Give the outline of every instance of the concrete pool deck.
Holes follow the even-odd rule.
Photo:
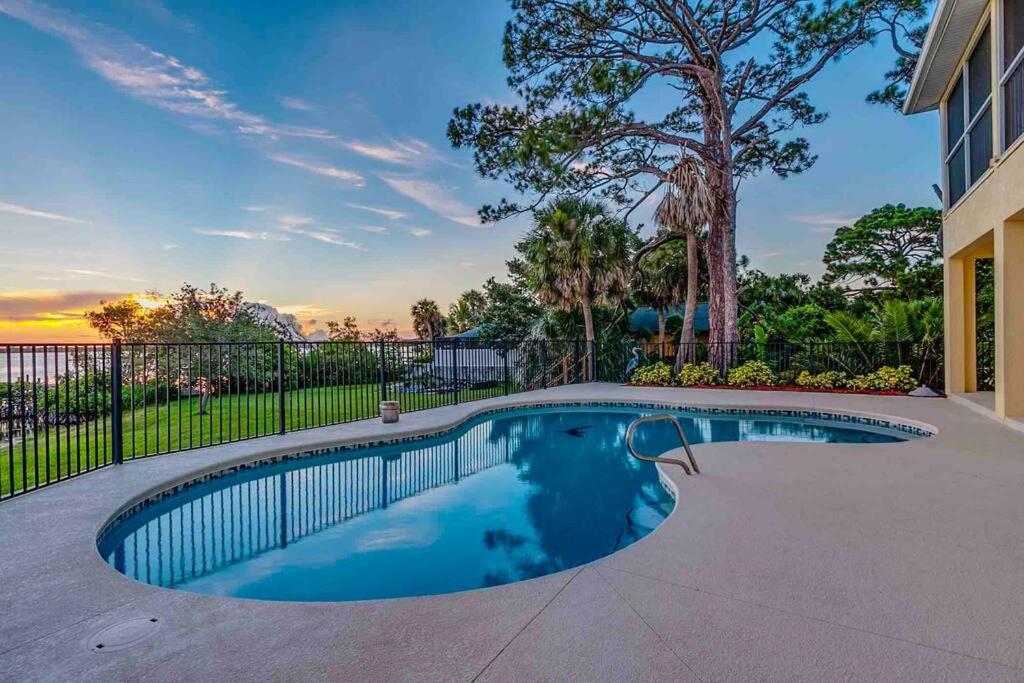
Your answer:
[[[384,426],[375,420],[165,456],[101,470],[0,504],[0,680],[155,681],[267,679],[274,680],[818,680],[1024,681],[1024,436],[953,401],[830,394],[634,388],[591,383],[403,415],[399,425]],[[936,436],[893,444],[713,443],[693,447],[703,474],[687,478],[677,467],[665,471],[679,490],[676,510],[654,533],[630,547],[585,566],[520,583],[444,596],[344,603],[282,603],[218,598],[148,586],[126,578],[104,563],[95,549],[96,533],[116,510],[144,493],[240,461],[395,434],[436,431],[490,407],[570,400],[648,401],[666,404],[808,409],[886,415],[936,426]],[[128,620],[157,618],[146,637],[122,648],[91,651],[95,633]]]

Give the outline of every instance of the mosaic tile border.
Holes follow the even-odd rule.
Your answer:
[[[97,537],[97,543],[101,544],[115,527],[130,517],[155,504],[195,486],[241,472],[286,461],[308,458],[335,452],[345,452],[419,441],[445,436],[461,429],[474,420],[525,409],[546,408],[609,407],[675,411],[710,416],[750,415],[760,417],[779,417],[793,419],[808,419],[859,425],[902,432],[915,437],[929,437],[935,435],[933,430],[886,419],[807,409],[783,409],[700,406],[686,407],[674,404],[645,401],[575,401],[524,403],[489,409],[470,415],[456,425],[430,432],[314,449],[266,457],[231,466],[199,476],[159,492],[121,510],[104,524]],[[675,492],[669,491],[674,498]]]

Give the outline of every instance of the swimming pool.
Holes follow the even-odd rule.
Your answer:
[[[625,447],[625,431],[634,418],[664,410],[622,406],[561,406],[525,408],[482,415],[445,434],[396,444],[344,449],[242,469],[193,484],[138,508],[102,532],[98,547],[103,558],[120,572],[145,583],[214,595],[274,600],[338,601],[438,594],[511,583],[578,566],[623,548],[651,533],[671,512],[674,502],[653,464],[632,459]],[[902,441],[915,435],[899,428],[759,413],[712,414],[676,411],[692,444],[719,441],[773,441],[877,443]],[[679,445],[670,423],[655,423],[642,426],[635,441],[640,452],[658,453]]]

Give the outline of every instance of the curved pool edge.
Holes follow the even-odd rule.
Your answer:
[[[194,485],[240,471],[288,460],[310,458],[338,449],[355,450],[376,446],[418,441],[440,436],[456,431],[475,419],[522,409],[562,407],[618,407],[651,410],[691,410],[712,416],[742,413],[798,419],[830,420],[903,431],[919,437],[932,437],[939,433],[938,428],[928,423],[885,413],[830,408],[826,409],[796,406],[771,406],[729,402],[696,405],[686,400],[641,400],[627,401],[611,398],[596,398],[569,400],[556,398],[523,400],[508,400],[516,397],[504,397],[501,405],[477,406],[454,419],[431,426],[404,430],[395,429],[376,420],[366,420],[364,424],[376,424],[388,437],[359,436],[339,439],[335,437],[310,442],[297,451],[295,447],[278,446],[252,450],[238,456],[183,472],[152,485],[122,503],[96,529],[94,537],[96,548],[113,527],[149,504],[156,502]],[[674,481],[658,466],[659,479],[670,486],[669,493],[676,502],[671,513],[658,525],[658,529],[677,511],[679,490]],[[261,438],[234,444],[258,445]],[[845,444],[816,444],[825,447]],[[708,444],[694,444],[695,449]],[[212,446],[211,451],[223,446]]]

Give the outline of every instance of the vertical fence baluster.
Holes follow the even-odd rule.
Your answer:
[[[113,450],[112,454],[113,464],[123,464],[123,436],[122,413],[122,381],[121,376],[122,344],[120,339],[115,339],[112,347],[110,381],[112,430]]]
[[[283,339],[277,343],[277,384],[278,404],[277,408],[278,414],[278,434],[284,434],[287,428],[286,424],[285,411],[286,396],[285,392],[284,379],[285,349]]]

